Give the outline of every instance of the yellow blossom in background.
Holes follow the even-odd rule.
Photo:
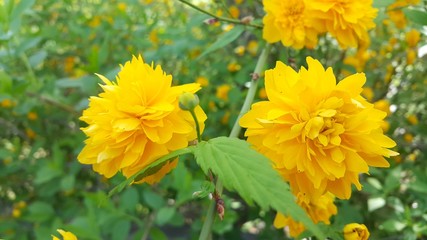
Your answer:
[[[323,222],[328,225],[330,224],[330,216],[337,214],[337,207],[333,204],[334,198],[333,194],[327,193],[316,199],[309,200],[310,198],[301,193],[297,193],[297,204],[301,206],[312,220],[314,223]],[[277,228],[282,228],[288,225],[292,237],[297,237],[301,232],[305,230],[305,227],[292,219],[293,218],[287,217],[280,213],[277,213],[273,224]]]
[[[411,143],[413,142],[414,136],[410,133],[405,133],[403,137],[406,142]]]
[[[411,29],[411,30],[407,32],[405,36],[408,47],[416,47],[418,43],[420,40],[421,35],[419,31],[415,29]]]
[[[356,47],[360,44],[369,41],[368,30],[373,29],[375,26],[374,20],[377,15],[378,9],[372,7],[372,0],[306,0],[308,11],[308,16],[310,16],[310,24],[315,27],[318,32],[327,32],[337,39],[339,45],[343,48],[352,47]]]
[[[98,27],[101,23],[101,17],[99,16],[94,16],[94,18],[93,16],[88,24],[90,27],[94,28]]]
[[[243,46],[239,46],[234,49],[234,53],[238,55],[239,56],[243,56],[245,52],[245,47]]]
[[[143,4],[150,4],[155,0],[141,0],[139,1]]]
[[[414,162],[416,160],[417,156],[417,154],[416,153],[412,153],[408,155],[407,158],[409,161]]]
[[[77,157],[82,164],[92,164],[94,170],[108,178],[114,176],[118,171],[122,171],[123,175],[128,177],[146,167],[154,161],[172,151],[188,146],[188,142],[196,138],[195,124],[189,112],[181,110],[178,105],[178,97],[185,92],[194,93],[200,89],[200,85],[195,83],[178,86],[172,86],[172,76],[165,74],[160,66],[153,66],[145,63],[140,55],[125,63],[118,74],[115,82],[109,80],[102,75],[98,75],[105,85],[101,85],[103,92],[96,96],[90,97],[89,106],[83,113],[80,119],[89,125],[81,130],[86,134],[85,146]],[[166,165],[158,172],[147,179],[141,180],[151,183],[158,181],[177,163],[175,161]],[[197,105],[195,112],[203,131],[206,115],[201,108]]]
[[[61,235],[63,240],[77,240],[77,238],[73,233],[66,231],[65,231],[61,229],[57,229],[57,230]],[[61,239],[57,237],[53,235],[52,235],[52,240],[59,240]]]
[[[274,166],[289,183],[293,192],[306,193],[312,200],[328,192],[342,199],[348,199],[351,195],[351,185],[354,184],[360,190],[362,186],[359,181],[359,174],[368,172],[370,167],[389,167],[389,162],[383,158],[399,154],[389,149],[397,144],[391,139],[383,134],[381,124],[387,113],[375,108],[360,95],[367,77],[362,73],[354,74],[345,78],[337,84],[332,68],[324,69],[320,62],[312,58],[307,57],[308,69],[303,67],[297,72],[280,61],[276,63],[276,68],[265,71],[265,86],[269,101],[263,101],[253,104],[251,110],[241,118],[240,125],[247,129],[245,133],[248,142],[272,161]]]
[[[417,125],[418,123],[418,119],[416,115],[415,114],[411,114],[406,117],[408,121],[411,125]]]
[[[228,9],[230,13],[233,18],[238,18],[240,14],[240,10],[235,6],[230,6],[232,7],[228,7],[230,8]]]
[[[414,63],[416,58],[417,58],[417,53],[416,51],[412,49],[408,49],[407,52],[406,59],[407,57],[407,64],[410,65]]]
[[[126,11],[127,5],[125,3],[121,2],[117,4],[117,9],[118,7],[119,11],[123,11],[122,12]]]
[[[231,86],[228,84],[223,84],[219,86],[218,85],[216,92],[216,97],[222,100],[227,101],[228,99],[228,94],[231,89]]]
[[[26,128],[25,131],[26,136],[30,139],[35,139],[36,135],[36,134],[32,129],[28,128]]]
[[[27,117],[29,120],[33,120],[32,121],[37,119],[38,117],[37,113],[33,112],[29,112],[27,115]]]
[[[158,31],[157,29],[153,29],[149,34],[148,39],[149,37],[150,42],[153,43],[154,46],[157,46],[159,43]]]
[[[234,24],[226,24],[225,26],[224,24],[222,28],[224,32],[227,32],[234,28]]]
[[[390,64],[388,64],[386,68],[387,69],[386,74],[384,79],[385,81],[385,83],[389,83],[390,82],[392,77],[394,73],[394,67]]]
[[[198,77],[197,77],[195,82],[199,84],[200,84],[201,87],[205,87],[209,85],[209,81],[206,77],[200,76]]]
[[[69,56],[71,57],[66,57],[64,61],[64,71],[69,74],[73,72],[75,65],[75,57]]]
[[[13,103],[10,99],[3,99],[0,103],[1,107],[5,108],[9,108],[12,107]]]
[[[388,132],[388,131],[390,128],[390,123],[388,121],[384,121],[381,123],[381,127],[384,133]]]
[[[241,65],[237,64],[239,63],[234,62],[227,65],[227,67],[228,71],[232,72],[236,72],[240,70],[241,69]]]
[[[243,1],[244,0],[235,0],[235,4],[241,4]]]
[[[387,113],[387,116],[390,115],[391,111],[390,113],[390,105],[389,101],[385,99],[381,99],[374,103],[374,107],[377,109]]]
[[[265,89],[266,88],[262,88],[259,90],[259,94],[258,94],[260,99],[267,99],[267,93]]]
[[[247,50],[252,56],[256,56],[258,51],[258,42],[254,40],[252,40],[248,42],[247,46]]]
[[[364,87],[362,93],[360,94],[368,100],[368,101],[372,101],[373,97],[374,97],[374,93],[372,89],[373,88],[368,87]]]
[[[402,9],[409,5],[404,1],[406,0],[398,0],[391,4],[389,5],[386,12],[390,19],[398,29],[402,29],[407,25],[407,21],[406,17],[403,12]]]
[[[228,124],[230,116],[230,112],[228,111],[226,111],[221,119],[221,123],[225,125]]]
[[[21,215],[22,214],[20,209],[16,208],[13,208],[12,211],[12,217],[17,218],[19,218]]]
[[[263,19],[264,26],[263,29],[263,38],[270,43],[280,42],[285,46],[300,49],[304,47],[312,48],[316,47],[318,31],[310,27],[307,23],[310,16],[306,14],[305,10],[306,6],[305,1],[301,0],[290,0],[286,1],[280,0],[264,0],[263,3],[266,14]]]
[[[344,63],[355,67],[356,71],[360,72],[363,71],[367,62],[367,61],[375,56],[375,53],[371,51],[367,50],[363,48],[360,48],[356,53],[356,54],[352,56],[348,56],[344,59]]]
[[[364,224],[352,223],[344,226],[343,232],[345,240],[368,240],[370,235],[370,234],[367,228]]]

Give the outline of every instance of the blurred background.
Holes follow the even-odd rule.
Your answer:
[[[205,23],[210,17],[175,0],[63,0],[0,0],[0,239],[49,239],[59,227],[72,232],[81,239],[197,239],[209,203],[207,199],[194,199],[192,195],[204,187],[205,177],[193,159],[183,157],[174,171],[156,185],[135,185],[112,197],[107,197],[108,191],[123,180],[122,176],[106,179],[92,171],[90,166],[81,165],[76,158],[82,148],[85,137],[79,128],[84,126],[79,117],[88,104],[88,97],[98,94],[100,81],[93,73],[99,73],[113,80],[120,67],[134,55],[142,55],[146,62],[161,65],[165,72],[173,75],[174,84],[197,82],[204,88],[198,93],[203,108],[208,116],[203,139],[228,135],[241,107],[256,60],[265,44],[260,29],[246,28],[225,22]],[[370,230],[372,239],[427,239],[427,123],[427,1],[407,0],[378,0],[373,3],[379,10],[370,45],[343,51],[331,37],[322,36],[318,47],[312,50],[295,51],[276,44],[269,59],[268,68],[273,68],[276,59],[298,67],[305,64],[305,56],[317,58],[326,66],[332,66],[339,79],[356,72],[365,72],[368,80],[363,95],[381,109],[388,112],[387,122],[382,129],[398,143],[396,150],[402,155],[390,159],[390,169],[372,169],[369,175],[362,176],[363,191],[355,191],[350,201],[337,201],[338,213],[331,221],[338,226],[351,222],[364,223]],[[214,239],[284,239],[284,232],[271,226],[275,213],[262,211],[254,206],[249,206],[234,193],[227,192],[224,198],[227,208],[225,219],[214,223]],[[238,19],[253,15],[256,23],[261,24],[264,13],[261,0],[206,0],[191,2],[215,15]],[[218,49],[211,47],[225,36],[231,41]],[[261,84],[256,101],[266,99],[266,93]]]

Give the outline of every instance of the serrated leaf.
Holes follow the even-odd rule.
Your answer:
[[[141,176],[144,177],[154,174],[157,171],[152,171],[159,168],[159,165],[166,164],[166,162],[181,155],[186,154],[192,152],[192,148],[195,148],[192,146],[185,148],[174,151],[160,158],[149,165],[145,168],[136,173],[124,181],[119,184],[115,187],[109,192],[108,197],[110,197],[115,194],[120,192],[128,186],[137,179],[141,179]]]
[[[245,28],[242,26],[235,26],[234,28],[229,31],[224,33],[211,45],[203,52],[202,53],[198,58],[199,59],[206,55],[227,45],[234,41],[236,39],[244,32]]]
[[[219,137],[206,142],[199,143],[194,150],[196,160],[206,174],[211,170],[222,181],[224,186],[228,189],[237,191],[244,200],[250,204],[254,202],[264,209],[272,208],[284,214],[289,216],[305,225],[305,227],[320,239],[326,239],[321,230],[317,227],[307,215],[302,208],[295,203],[295,199],[287,183],[283,181],[280,175],[272,168],[270,160],[250,147],[248,142],[235,138]]]

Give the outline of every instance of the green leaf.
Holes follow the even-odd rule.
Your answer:
[[[394,3],[395,0],[374,0],[373,5],[374,8],[379,8],[386,7],[393,3]]]
[[[427,25],[427,12],[422,10],[416,9],[411,9],[405,8],[407,9],[403,9],[403,11],[406,17],[413,22],[424,26]]]
[[[239,37],[244,31],[246,29],[242,26],[235,26],[234,28],[229,31],[224,33],[211,45],[197,58],[199,59],[208,54],[225,46],[229,44]]]
[[[227,189],[237,191],[244,200],[250,204],[254,202],[264,209],[272,208],[304,224],[306,228],[314,234],[320,239],[326,239],[321,230],[314,224],[301,207],[296,204],[294,195],[292,194],[288,185],[272,167],[270,160],[250,147],[248,142],[235,138],[219,137],[206,142],[199,143],[194,150],[197,162],[206,174],[210,170],[217,175]]]
[[[137,203],[138,205],[139,199],[138,193],[135,188],[129,188],[125,191],[124,191],[120,199],[120,208],[126,210],[131,210],[129,211],[135,210]]]
[[[48,219],[52,216],[54,215],[54,210],[51,204],[45,202],[39,201],[32,203],[28,208],[28,212],[29,212],[28,216],[26,218],[27,220],[31,220],[36,222],[40,222],[44,221]]]
[[[160,208],[156,215],[156,219],[155,220],[156,224],[160,226],[164,225],[170,221],[172,219],[176,212],[176,209],[172,207],[163,207],[161,208]]]
[[[110,197],[115,194],[120,192],[125,188],[128,186],[138,178],[145,177],[155,173],[152,168],[156,169],[160,168],[157,166],[166,164],[166,161],[170,161],[169,160],[177,157],[184,154],[190,153],[194,147],[188,147],[186,148],[177,150],[170,153],[160,158],[149,165],[145,168],[141,170],[124,181],[119,184],[110,191],[108,195]]]
[[[125,239],[128,237],[131,226],[130,222],[125,220],[120,220],[114,224],[112,238],[114,240],[118,240]]]
[[[150,189],[146,189],[143,193],[142,195],[143,199],[148,206],[154,209],[159,209],[166,205],[166,203],[162,196],[155,192],[154,192]]]

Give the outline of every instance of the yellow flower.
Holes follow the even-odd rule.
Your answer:
[[[310,217],[314,223],[323,222],[328,225],[330,224],[330,216],[337,214],[337,207],[333,204],[334,198],[333,194],[328,193],[316,199],[309,200],[309,197],[301,193],[297,193],[297,204],[301,206]],[[287,217],[280,213],[277,213],[273,224],[277,228],[282,228],[288,226],[292,237],[297,237],[301,232],[305,230],[305,227],[301,224],[295,221],[291,218]]]
[[[38,117],[37,113],[33,112],[28,112],[27,117],[29,120],[36,120]]]
[[[250,40],[247,46],[247,48],[248,52],[253,56],[255,56],[257,54],[258,48],[258,42],[254,40]]]
[[[388,132],[388,131],[390,128],[390,123],[388,121],[384,121],[381,123],[381,127],[384,133]]]
[[[242,0],[235,0],[236,5],[237,4],[240,4],[244,1]]]
[[[305,12],[306,5],[303,0],[290,0],[286,1],[280,0],[264,0],[263,3],[266,14],[263,19],[264,26],[263,31],[263,38],[270,43],[281,41],[284,46],[300,49],[305,46],[309,48],[314,48],[317,43],[317,39],[318,31],[317,31],[308,25],[308,19],[310,16]]]
[[[12,216],[15,218],[19,218],[21,215],[21,210],[17,208],[13,208],[12,212]]]
[[[389,167],[389,163],[383,158],[399,154],[389,149],[397,144],[382,133],[381,124],[387,113],[376,109],[360,95],[363,85],[367,80],[363,73],[354,74],[345,78],[337,84],[332,68],[325,70],[319,61],[307,57],[308,69],[302,67],[298,73],[290,67],[281,62],[276,62],[276,68],[265,71],[265,86],[269,100],[255,103],[250,111],[241,118],[240,125],[247,129],[245,135],[255,148],[272,160],[275,167],[290,184],[292,191],[306,193],[314,198],[320,196],[329,191],[341,199],[348,199],[351,195],[351,185],[354,184],[360,190],[359,174],[369,172],[369,166],[378,167]]]
[[[398,29],[402,29],[407,25],[407,21],[402,9],[409,5],[403,0],[397,0],[397,1],[387,7],[387,11],[386,12],[390,19],[395,25]]]
[[[234,53],[235,53],[239,56],[243,56],[245,52],[245,47],[243,46],[239,46],[234,49]]]
[[[228,99],[228,94],[231,89],[231,86],[228,84],[223,84],[219,86],[218,85],[216,92],[216,97],[225,101],[229,100]]]
[[[417,54],[415,50],[411,49],[408,49],[407,54],[407,64],[410,65],[414,63],[416,58],[417,58]]]
[[[12,107],[13,103],[10,99],[3,99],[0,104],[1,106],[5,108],[9,108]]]
[[[414,136],[410,133],[405,133],[403,137],[406,142],[411,143],[412,143]]]
[[[348,56],[344,59],[344,63],[348,65],[354,66],[357,71],[359,72],[363,71],[367,61],[372,58],[375,54],[374,53],[363,48],[360,48],[356,53],[354,56]]]
[[[375,23],[373,22],[379,10],[372,7],[372,0],[307,0],[307,6],[309,7],[308,14],[310,16],[311,24],[320,32],[328,32],[335,37],[342,48],[355,47],[361,43],[369,41],[369,37],[367,31],[375,27]]]
[[[115,83],[98,74],[105,85],[101,85],[103,92],[97,96],[89,98],[89,108],[83,111],[81,119],[89,125],[81,130],[88,136],[86,144],[77,158],[82,164],[92,164],[94,170],[108,178],[112,177],[120,170],[127,178],[145,168],[154,161],[170,152],[187,146],[189,141],[196,139],[196,131],[194,122],[189,112],[181,110],[178,105],[178,98],[183,92],[195,93],[200,89],[200,85],[195,83],[178,86],[172,86],[172,76],[165,74],[160,66],[149,65],[144,62],[141,56],[133,58],[122,66]],[[151,183],[159,180],[177,163],[169,163],[152,178],[141,180]],[[202,131],[207,116],[198,105],[195,110]]]
[[[119,11],[123,11],[122,12],[126,11],[127,5],[125,3],[121,2],[117,4],[117,9],[118,7]]]
[[[238,18],[240,14],[240,10],[235,6],[232,6],[228,9],[230,13],[233,18]]]
[[[362,93],[361,92],[362,96],[363,96],[369,101],[371,101],[372,100],[374,96],[374,92],[373,92],[372,88],[368,87],[364,87]]]
[[[228,65],[227,67],[228,71],[232,72],[236,72],[240,70],[241,68],[242,67],[238,64],[233,62],[233,63],[228,64]]]
[[[258,94],[261,99],[267,99],[267,94],[265,88],[261,88],[259,91],[259,94]]]
[[[418,30],[414,29],[413,29],[409,31],[405,35],[407,43],[409,47],[416,47],[420,39],[420,32]]]
[[[36,133],[30,128],[26,128],[25,131],[26,134],[29,139],[35,139],[36,135]]]
[[[390,115],[391,111],[390,113],[390,105],[389,101],[385,99],[381,99],[374,103],[374,107],[377,109],[387,113],[387,115]]]
[[[411,114],[406,117],[409,123],[413,125],[417,125],[418,123],[418,119],[416,115],[415,114]]]
[[[206,77],[200,76],[198,77],[197,77],[195,82],[199,84],[200,84],[201,87],[205,87],[209,85],[209,81]]]
[[[73,233],[66,231],[65,231],[61,229],[57,229],[57,230],[61,235],[63,239],[64,240],[77,240],[77,238]],[[52,235],[52,240],[59,240],[61,239],[57,237]]]
[[[347,240],[368,240],[370,234],[367,228],[364,224],[352,223],[344,226],[343,232],[344,234],[344,239]]]

